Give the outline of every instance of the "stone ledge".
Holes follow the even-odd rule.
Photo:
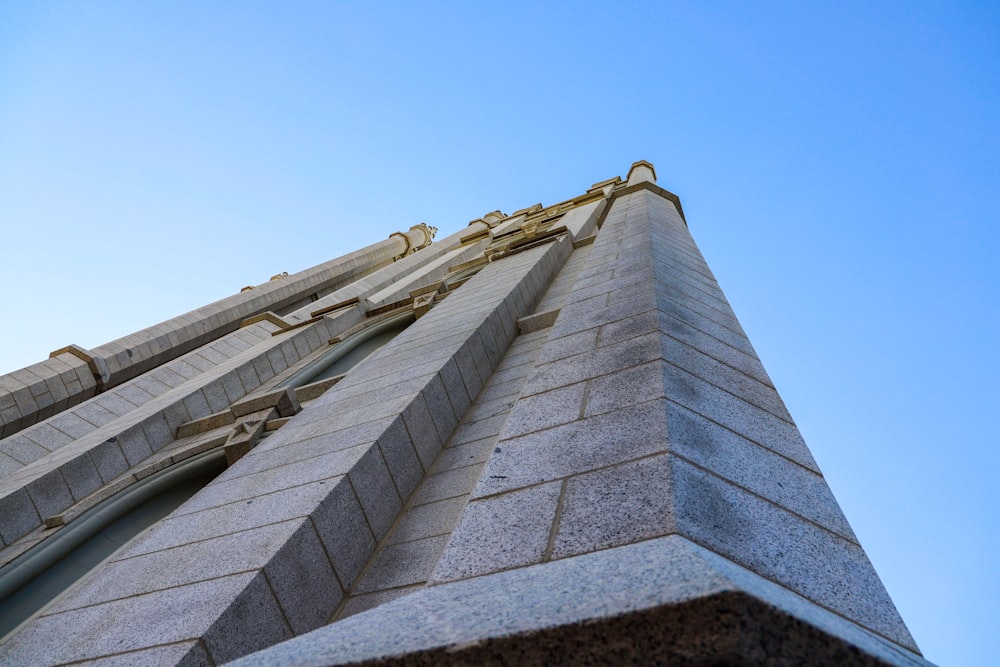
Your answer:
[[[244,328],[260,322],[268,322],[278,327],[280,331],[286,330],[293,327],[293,324],[289,323],[272,311],[265,312],[243,320],[240,324],[240,328]]]
[[[553,325],[560,312],[560,308],[553,309],[523,317],[517,320],[518,332],[522,334],[530,333],[550,327]]]
[[[95,379],[103,390],[104,384],[110,379],[110,373],[105,358],[98,356],[94,356],[92,352],[74,344],[72,344],[50,353],[49,358],[56,358],[63,354],[70,354],[87,363],[88,366]]]
[[[300,404],[317,398],[338,382],[344,378],[346,374],[341,374],[336,376],[301,386],[295,389],[296,396]]]
[[[230,663],[235,667],[259,667],[283,665],[541,664],[802,665],[890,665],[912,667],[931,665],[921,657],[681,537],[667,537],[531,567],[427,588]]]
[[[686,218],[679,197],[675,194],[653,183],[646,181],[629,186],[623,187],[612,192],[609,202],[609,206],[604,210],[598,222],[598,227],[602,226],[605,219],[612,208],[611,204],[618,198],[643,190],[648,190],[666,199],[675,205],[677,211],[686,227],[687,225]]]
[[[236,415],[230,410],[224,410],[180,425],[175,432],[175,438],[179,439],[187,437],[211,430],[234,423],[236,419]]]
[[[231,406],[230,410],[235,417],[240,417],[269,408],[276,408],[279,415],[283,417],[290,417],[302,410],[295,390],[291,388],[280,388],[265,393],[245,398],[237,401]]]

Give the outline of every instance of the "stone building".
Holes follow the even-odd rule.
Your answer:
[[[185,665],[238,664],[549,664],[926,665],[691,236],[678,197],[656,185],[654,166],[640,160],[626,175],[599,182],[571,200],[485,216],[432,244],[436,229],[422,224],[346,256],[269,282],[91,350],[70,346],[27,368],[0,378],[0,621],[0,665]]]

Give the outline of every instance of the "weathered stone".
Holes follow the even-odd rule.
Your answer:
[[[925,664],[848,525],[710,269],[690,236],[678,198],[656,185],[653,165],[638,161],[625,181],[610,178],[567,202],[487,215],[468,230],[428,247],[432,229],[421,225],[345,258],[261,285],[92,351],[72,351],[0,379],[1,434],[53,416],[0,443],[1,562],[39,542],[43,518],[58,527],[125,487],[173,479],[168,467],[222,445],[231,467],[130,543],[0,646],[0,663],[220,664],[318,627],[317,631],[246,658],[243,664],[480,664]],[[291,386],[320,372],[321,346],[360,340],[394,313],[420,317],[375,351],[365,346],[347,373],[298,388]],[[101,396],[66,410],[98,389],[89,361],[103,362]]]

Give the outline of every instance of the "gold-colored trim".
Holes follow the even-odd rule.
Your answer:
[[[310,317],[318,317],[340,309],[358,304],[360,300],[358,296],[356,296],[351,298],[317,310],[310,313]]]

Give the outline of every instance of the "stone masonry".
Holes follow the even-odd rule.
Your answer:
[[[611,178],[562,203],[486,214],[461,231],[431,243],[435,230],[424,225],[311,270],[276,280],[92,351],[69,346],[38,367],[0,379],[3,436],[0,457],[0,588],[29,587],[45,555],[122,502],[115,500],[203,460],[226,468],[204,487],[26,619],[0,642],[0,665],[255,665],[428,664],[926,665],[692,237],[677,197],[657,185],[654,166],[640,160],[623,179]],[[345,370],[321,373],[334,360]]]

